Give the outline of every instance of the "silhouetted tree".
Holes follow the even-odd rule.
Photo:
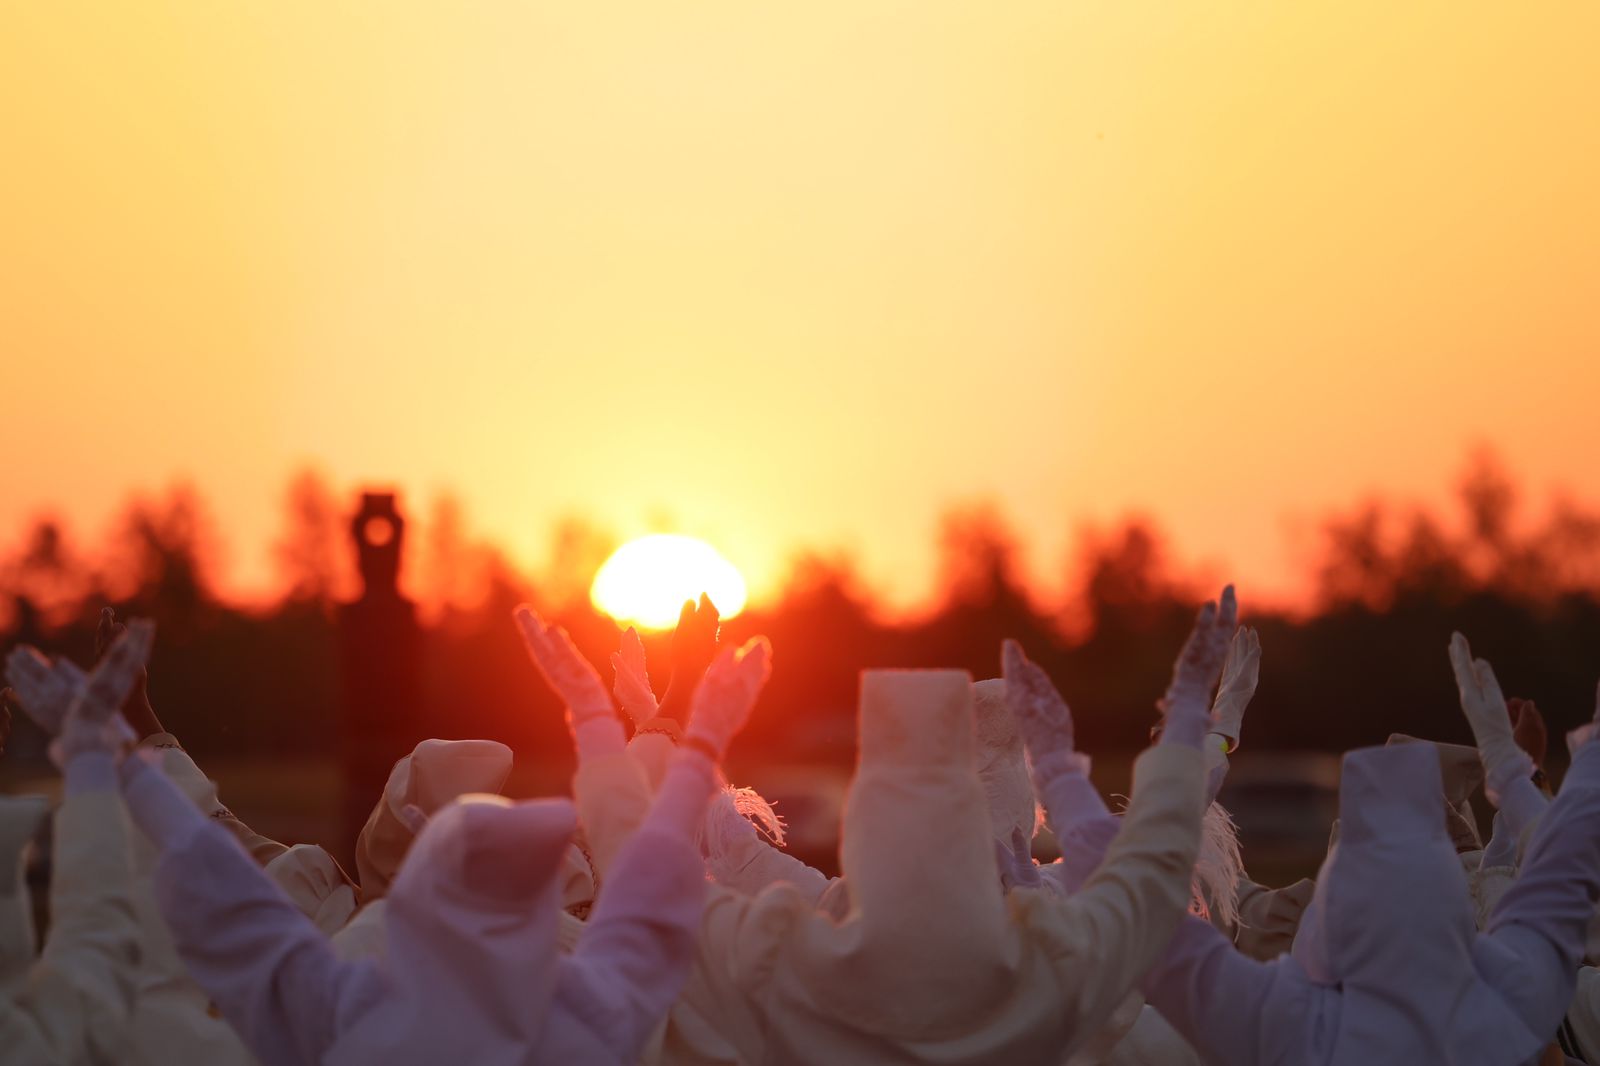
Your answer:
[[[126,598],[136,609],[166,622],[194,623],[214,602],[208,567],[217,550],[216,538],[200,497],[192,486],[179,484],[157,499],[135,497],[125,510],[119,542],[123,550],[123,560],[116,577],[127,582],[132,592]]]
[[[347,522],[335,494],[322,475],[314,469],[308,468],[296,474],[289,485],[285,499],[285,527],[274,547],[279,575],[287,599],[329,606],[337,597],[349,594],[348,553],[345,546]]]

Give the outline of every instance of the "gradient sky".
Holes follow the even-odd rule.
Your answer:
[[[341,486],[392,481],[417,505],[449,486],[476,527],[528,564],[544,558],[554,518],[582,512],[626,537],[660,527],[708,537],[764,590],[797,545],[842,545],[897,603],[926,594],[941,508],[987,496],[1013,516],[1041,573],[1055,575],[1074,526],[1139,509],[1161,517],[1184,560],[1229,565],[1249,589],[1292,596],[1315,517],[1364,493],[1442,500],[1474,444],[1489,441],[1539,498],[1557,486],[1600,501],[1600,64],[1600,4],[1262,3],[458,3],[92,4],[67,1],[0,10],[0,232],[1,549],[32,513],[53,505],[92,539],[130,490],[188,477],[212,499],[238,590],[261,586],[290,469],[315,461]]]

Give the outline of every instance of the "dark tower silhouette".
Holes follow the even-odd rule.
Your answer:
[[[342,837],[352,845],[373,804],[378,801],[391,766],[425,736],[419,699],[421,637],[414,604],[403,596],[397,586],[405,526],[392,493],[365,493],[350,525],[364,590],[359,599],[339,608],[339,633],[342,712],[339,733],[344,787]]]

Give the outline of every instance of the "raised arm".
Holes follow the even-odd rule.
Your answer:
[[[1107,807],[1089,779],[1090,757],[1074,750],[1073,722],[1070,709],[1042,668],[1030,661],[1016,641],[1007,640],[1002,647],[1002,665],[1007,702],[1027,749],[1035,790],[1044,804],[1047,824],[1058,839],[1063,839],[1079,821],[1110,815]]]
[[[1473,658],[1466,638],[1458,632],[1452,635],[1449,654],[1459,693],[1461,706],[1473,732],[1486,774],[1485,787],[1491,801],[1504,815],[1513,838],[1520,838],[1544,812],[1548,802],[1533,781],[1534,764],[1532,758],[1518,745],[1505,698],[1491,666],[1486,660]]]
[[[151,705],[147,691],[148,669],[141,665],[122,704],[118,730],[126,729],[128,739],[136,739],[142,749],[163,751],[168,767],[191,798],[239,839],[242,845],[263,865],[285,852],[286,846],[253,831],[221,803],[213,786],[172,734],[165,732]],[[86,683],[87,675],[68,660],[59,659],[50,664],[40,656],[17,652],[10,661],[12,669],[17,672],[20,698],[27,700],[30,716],[36,719],[47,734],[57,734],[69,703]],[[128,626],[116,620],[110,607],[101,612],[95,635],[96,663],[103,663],[109,649],[127,632]]]
[[[252,1052],[266,1065],[317,1063],[336,1036],[340,1009],[358,998],[373,972],[363,964],[344,964],[335,955],[329,940],[285,895],[227,831],[202,814],[160,770],[143,758],[124,762],[123,793],[134,822],[161,852],[154,878],[156,900],[179,953],[190,972]]]
[[[1070,961],[1087,1017],[1104,1017],[1159,956],[1190,903],[1192,870],[1198,853],[1204,793],[1202,743],[1209,720],[1210,694],[1219,674],[1235,624],[1236,607],[1231,586],[1224,591],[1221,610],[1214,602],[1204,606],[1176,665],[1172,682],[1163,701],[1164,727],[1157,744],[1135,762],[1132,800],[1103,861],[1076,895],[1056,903],[1053,922],[1064,940],[1076,946]]]
[[[0,1002],[26,982],[27,974],[36,957],[37,948],[32,905],[26,880],[28,847],[49,810],[49,800],[42,795],[0,797]]]
[[[746,813],[752,803],[759,809],[755,813],[779,844],[782,840],[781,824],[754,792],[726,788],[714,799],[706,815],[702,844],[708,874],[720,884],[751,895],[770,884],[783,881],[792,884],[814,902],[820,898],[830,879],[768,841]],[[613,694],[636,727],[627,747],[630,757],[640,765],[652,789],[659,787],[683,735],[682,722],[667,716],[657,704],[648,674],[645,651],[637,632],[631,627],[623,633],[618,651],[611,656],[614,673]],[[704,597],[698,607],[686,602],[674,640],[674,677],[703,676],[696,648],[716,639],[717,612]]]
[[[682,727],[687,726],[696,707],[695,695],[702,678],[719,653],[720,611],[703,593],[698,602],[685,601],[671,643],[672,674],[666,691],[661,700],[658,715],[675,722]]]
[[[1046,823],[1060,845],[1063,862],[1048,869],[1049,881],[1069,893],[1076,891],[1099,864],[1120,823],[1109,811],[1090,780],[1090,757],[1074,750],[1071,710],[1043,670],[1028,659],[1019,644],[1008,639],[1002,647],[1002,664],[1007,704],[1027,749],[1034,791],[1044,806]],[[1021,863],[1014,841],[1013,855],[1000,857],[1008,864],[1001,869],[1012,870]],[[1002,879],[1027,884],[1026,879],[1013,872]]]
[[[1164,716],[1157,745],[1176,744],[1196,749],[1202,748],[1204,737],[1211,726],[1210,695],[1215,687],[1237,624],[1237,603],[1233,585],[1224,587],[1220,603],[1208,602],[1202,609],[1195,625],[1174,667],[1174,675],[1159,706]]]
[[[514,613],[532,662],[565,705],[578,760],[574,783],[574,795],[580,822],[598,875],[607,876],[620,848],[639,826],[649,803],[650,787],[640,767],[627,753],[625,736],[598,674],[560,627],[548,625],[526,604]]]
[[[572,733],[579,763],[624,751],[626,739],[610,698],[598,675],[574,644],[564,628],[546,623],[528,604],[515,609],[514,615],[530,657],[550,687],[564,701],[568,726]]]
[[[167,752],[163,767],[170,774],[183,776],[179,783],[197,802],[203,796],[202,809],[229,830],[258,863],[265,866],[288,851],[288,846],[258,833],[240,819],[220,801],[215,786],[204,774],[174,736],[164,728],[155,711],[148,692],[148,669],[142,669],[136,677],[133,687],[123,705],[123,716],[140,740],[140,747]],[[97,660],[126,629],[124,623],[117,621],[112,607],[104,607],[95,632],[95,653]]]
[[[1147,1002],[1209,1063],[1226,1063],[1230,1066],[1252,1066],[1260,1060],[1259,1038],[1264,1004],[1281,960],[1263,964],[1237,951],[1224,935],[1204,919],[1186,914],[1161,957],[1139,983]]]
[[[129,736],[118,712],[149,652],[154,627],[137,622],[110,650],[98,668],[68,695],[66,708],[58,719],[48,712],[42,718],[61,727],[51,750],[65,777],[65,798],[55,823],[55,862],[51,885],[52,925],[43,951],[29,974],[28,988],[2,1026],[20,1037],[18,1048],[35,1043],[49,1048],[50,1060],[70,1063],[114,1060],[122,1054],[133,1007],[139,948],[138,927],[133,908],[131,844],[116,787],[116,760]],[[29,665],[13,670],[13,684],[29,691]],[[14,654],[36,667],[47,665],[30,647]]]
[[[707,597],[702,596],[698,604],[686,600],[671,642],[672,679],[667,694],[658,705],[646,668],[644,646],[633,628],[624,632],[618,652],[612,654],[615,676],[614,693],[636,727],[627,749],[643,768],[652,789],[659,786],[692,712],[689,698],[717,651],[720,614]]]
[[[164,729],[155,712],[148,695],[148,666],[141,666],[122,705],[123,718],[141,739],[164,733]],[[102,658],[113,644],[127,632],[127,624],[117,621],[112,607],[103,607],[98,620],[94,638],[94,651],[97,662]]]
[[[1479,972],[1522,1014],[1533,1032],[1553,1032],[1573,992],[1576,972],[1583,958],[1586,930],[1600,900],[1600,744],[1593,741],[1593,725],[1582,729],[1561,791],[1534,829],[1517,878],[1492,911],[1487,928],[1478,940]],[[1600,702],[1597,698],[1597,722],[1600,718]]]
[[[624,1002],[618,1049],[634,1055],[648,1034],[680,994],[688,975],[705,895],[704,869],[696,843],[696,834],[717,785],[716,769],[730,740],[746,722],[769,672],[769,647],[758,637],[740,650],[726,649],[712,665],[696,693],[691,726],[638,832],[623,846],[571,962],[604,1003]]]
[[[622,634],[617,652],[612,653],[611,660],[614,673],[613,694],[634,725],[636,733],[651,728],[658,718],[659,706],[649,678],[644,646],[635,628],[629,627]],[[675,740],[681,738],[681,728],[676,721],[664,720],[658,725],[661,732],[670,734],[669,739]]]
[[[289,846],[259,833],[241,820],[221,800],[216,787],[174,735],[162,732],[144,737],[139,744],[139,750],[157,753],[163,770],[205,814],[227,829],[259,865],[265,866],[289,852]]]
[[[112,1061],[123,1052],[132,1014],[140,954],[139,929],[132,896],[132,847],[117,785],[114,757],[106,752],[86,752],[71,757],[64,768],[65,797],[55,819],[51,901],[51,928],[30,977],[28,996],[48,1040],[63,1062]]]
[[[1239,627],[1233,636],[1211,711],[1211,723],[1206,741],[1207,771],[1207,804],[1214,803],[1225,779],[1228,768],[1228,756],[1240,746],[1242,733],[1242,720],[1258,686],[1261,651],[1259,637],[1252,627]]]

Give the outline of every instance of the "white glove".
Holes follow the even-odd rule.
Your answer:
[[[1031,855],[1031,843],[1025,837],[1021,829],[1014,829],[1009,847],[998,839],[994,841],[995,854],[1002,890],[1008,892],[1015,889],[1037,889],[1046,887],[1047,883]],[[1049,881],[1048,885],[1054,888],[1054,881]]]
[[[529,606],[521,605],[514,613],[530,657],[548,684],[565,703],[569,718],[569,726],[575,731],[588,720],[615,716],[613,705],[597,672],[577,648],[564,628],[548,624]]]
[[[724,648],[714,659],[694,693],[690,724],[685,740],[686,746],[698,748],[715,762],[719,762],[732,739],[745,725],[770,674],[771,645],[764,637],[754,637],[741,648]]]
[[[31,646],[19,645],[11,651],[6,660],[6,677],[24,711],[48,736],[55,737],[61,730],[67,709],[78,696],[87,681],[84,672],[69,660],[59,659],[53,662]]]
[[[1223,670],[1217,694],[1211,709],[1211,732],[1228,740],[1227,751],[1236,750],[1239,745],[1244,714],[1258,686],[1261,649],[1258,634],[1251,627],[1240,627],[1234,634]]]
[[[1472,730],[1486,773],[1485,789],[1498,807],[1500,795],[1517,779],[1530,777],[1534,769],[1532,758],[1517,745],[1506,701],[1491,666],[1486,660],[1473,658],[1466,638],[1460,632],[1452,633],[1449,653],[1458,688],[1461,706]]]
[[[1016,722],[1029,757],[1033,775],[1043,792],[1043,782],[1062,773],[1088,774],[1088,758],[1074,751],[1074,726],[1070,708],[1043,669],[1029,659],[1016,641],[1007,639],[1002,645],[1002,666],[1007,706]]]
[[[139,674],[147,662],[153,642],[154,624],[146,620],[134,620],[109,648],[97,667],[86,678],[75,668],[59,670],[32,647],[19,647],[8,657],[7,675],[24,708],[44,729],[56,721],[56,709],[64,694],[67,702],[49,753],[58,766],[63,767],[74,757],[85,752],[103,752],[115,755],[138,739],[119,713]]]
[[[619,650],[610,656],[614,671],[613,694],[637,728],[657,717],[659,706],[647,673],[645,651],[636,629],[630,626],[622,635]]]
[[[1159,705],[1164,715],[1162,742],[1178,742],[1199,747],[1210,722],[1210,695],[1222,669],[1237,622],[1237,603],[1233,586],[1228,584],[1222,592],[1220,609],[1216,602],[1207,602],[1200,611],[1195,624],[1175,664],[1173,676],[1166,693]]]

